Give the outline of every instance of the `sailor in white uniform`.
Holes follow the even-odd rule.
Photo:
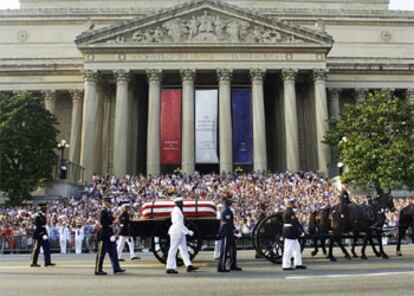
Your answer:
[[[178,273],[176,270],[177,267],[176,262],[177,249],[179,249],[182,260],[183,258],[184,263],[187,268],[187,272],[191,272],[197,270],[198,268],[193,266],[190,260],[188,251],[186,235],[194,236],[194,232],[188,229],[184,224],[183,206],[184,206],[182,198],[174,198],[175,207],[171,213],[171,222],[172,224],[169,229],[168,233],[170,236],[170,248],[168,254],[166,269],[166,274],[174,274]]]
[[[217,240],[216,239],[214,248],[214,252],[213,256],[215,260],[218,260],[220,256],[220,250],[221,240]],[[222,204],[218,204],[217,207],[217,219],[221,219],[221,214],[223,207],[223,205]]]
[[[84,234],[84,228],[81,223],[78,223],[78,224],[75,230],[75,253],[77,254],[81,254],[82,252],[82,246],[85,235]]]

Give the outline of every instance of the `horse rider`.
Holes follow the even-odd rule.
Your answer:
[[[289,199],[287,203],[286,208],[283,215],[283,229],[282,234],[284,238],[284,248],[282,264],[282,268],[284,271],[298,269],[307,269],[302,263],[301,252],[301,248],[298,238],[304,234],[301,229],[298,219],[296,216],[293,208],[295,207],[295,199]],[[294,261],[293,267],[291,264],[291,258],[293,255]]]
[[[113,225],[114,218],[111,211],[112,206],[112,202],[111,197],[105,195],[102,199],[103,208],[100,213],[99,218],[99,222],[100,226],[97,238],[98,240],[98,250],[96,260],[95,271],[95,275],[101,276],[108,274],[102,270],[105,254],[108,253],[110,258],[113,269],[114,274],[126,272],[120,267],[116,247],[116,242],[115,236],[113,232]]]
[[[242,269],[237,264],[237,250],[235,236],[241,237],[240,232],[235,228],[234,223],[234,218],[233,213],[230,207],[232,205],[232,201],[230,197],[227,197],[223,199],[224,204],[224,208],[221,214],[221,222],[219,232],[221,238],[221,242],[220,255],[217,270],[218,272],[241,271]],[[226,268],[226,262],[228,252],[230,256],[230,270]]]
[[[183,199],[184,198],[178,197],[174,199],[175,206],[171,213],[171,222],[172,224],[169,229],[168,233],[170,237],[170,246],[167,259],[166,272],[168,274],[177,274],[176,267],[177,269],[176,260],[177,250],[179,250],[185,266],[186,266],[188,272],[192,272],[198,269],[198,267],[194,267],[191,262],[188,251],[186,235],[193,236],[194,232],[188,229],[184,224],[184,217],[183,210],[184,206]]]
[[[34,215],[35,225],[35,229],[33,235],[34,246],[32,253],[32,262],[31,267],[41,267],[38,263],[38,258],[41,246],[43,248],[45,267],[50,266],[55,266],[55,264],[51,262],[51,256],[49,238],[46,228],[47,222],[46,214],[47,212],[47,203],[39,203],[39,211]]]

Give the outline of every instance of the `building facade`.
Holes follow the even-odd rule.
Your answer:
[[[155,1],[133,0],[110,1],[106,0],[21,0],[21,10],[0,11],[0,92],[7,94],[27,90],[44,97],[46,108],[56,116],[59,122],[60,137],[70,142],[69,160],[85,167],[87,177],[93,173],[121,175],[142,173],[155,174],[170,172],[179,167],[186,173],[196,171],[231,171],[237,166],[258,170],[316,170],[326,174],[335,164],[328,147],[321,142],[328,128],[326,120],[330,117],[337,117],[346,103],[355,104],[370,90],[385,89],[403,99],[414,99],[414,12],[388,12],[388,0],[256,0]]]

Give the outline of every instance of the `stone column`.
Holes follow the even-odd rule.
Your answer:
[[[96,125],[97,101],[97,73],[90,70],[88,70],[83,72],[84,78],[84,96],[82,128],[82,136],[81,149],[80,164],[85,168],[85,172],[84,177],[87,181],[91,176],[95,169],[95,155]]]
[[[315,95],[316,134],[317,143],[318,159],[318,171],[327,175],[328,164],[330,155],[329,146],[323,143],[322,142],[325,135],[328,130],[328,124],[326,120],[328,119],[328,107],[327,103],[326,80],[326,70],[322,69],[317,69],[313,71],[313,75]]]
[[[254,167],[253,165],[255,171],[267,171],[267,162],[266,139],[265,122],[264,101],[263,82],[265,74],[265,70],[261,69],[250,69],[250,74],[252,86],[252,100],[253,122],[253,147]]]
[[[366,96],[369,91],[368,89],[364,88],[357,88],[359,89],[355,89],[355,93],[356,103],[360,103],[364,101]]]
[[[232,141],[232,125],[231,102],[231,90],[232,70],[224,69],[218,69],[217,73],[219,85],[219,136],[220,158],[220,172],[232,172],[233,168]]]
[[[182,148],[182,171],[187,174],[192,174],[195,170],[195,116],[194,111],[195,106],[194,101],[194,83],[196,71],[192,69],[181,69],[180,72],[182,80]]]
[[[414,102],[414,88],[409,88],[411,89],[407,89],[406,92],[406,98],[411,101]]]
[[[116,99],[115,112],[114,135],[113,169],[113,174],[116,176],[123,176],[127,173],[128,157],[128,137],[130,136],[129,131],[129,101],[128,97],[129,93],[128,90],[129,72],[122,70],[115,72],[116,82]]]
[[[110,133],[110,124],[111,94],[110,90],[106,89],[103,95],[103,124],[102,131],[103,129],[102,138],[102,171],[104,174],[109,173],[109,163],[110,155],[109,157]]]
[[[80,160],[81,138],[82,128],[82,120],[83,98],[83,92],[80,90],[72,90],[70,92],[72,99],[72,109],[71,130],[70,149],[70,153],[69,157],[70,161],[74,163],[79,164]]]
[[[286,166],[289,171],[296,172],[300,169],[298,125],[296,97],[295,82],[297,70],[293,69],[282,69],[282,75],[284,87],[284,112],[285,134]]]
[[[149,85],[148,104],[148,122],[147,145],[147,174],[155,175],[160,173],[160,94],[161,86],[162,70],[157,69],[146,70]]]
[[[56,91],[54,90],[45,90],[41,92],[45,101],[45,107],[51,114],[55,115],[56,95]]]
[[[330,110],[330,117],[337,118],[338,120],[340,112],[339,99],[340,95],[342,91],[341,89],[329,89]]]

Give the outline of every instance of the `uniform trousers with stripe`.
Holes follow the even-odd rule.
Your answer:
[[[35,238],[34,241],[34,245],[32,253],[32,262],[33,264],[37,264],[38,260],[38,258],[40,251],[40,249],[42,246],[44,254],[44,258],[45,264],[50,264],[51,262],[50,248],[50,244],[48,239],[45,240],[41,238],[41,239],[36,240]]]
[[[116,271],[121,269],[119,264],[117,251],[115,242],[107,241],[98,241],[98,250],[96,260],[95,272],[101,272],[104,260],[106,253],[108,253],[110,258],[113,270]]]
[[[236,268],[237,266],[237,251],[236,242],[235,238],[233,234],[229,234],[231,235],[224,236],[221,240],[220,251],[220,255],[217,270],[221,271],[226,269],[226,263],[228,257],[230,260],[230,268]]]
[[[282,268],[290,268],[296,266],[301,266],[302,264],[301,251],[301,247],[299,243],[298,239],[289,239],[285,238],[284,241],[284,250],[282,264]],[[291,259],[293,255],[294,261],[294,266],[291,266]]]

